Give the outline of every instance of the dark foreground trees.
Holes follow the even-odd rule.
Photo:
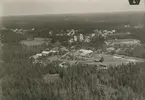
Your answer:
[[[45,69],[39,65],[37,65],[33,66],[30,61],[24,60],[24,59],[20,61],[20,59],[17,61],[8,62],[3,66],[6,69],[2,78],[2,84],[3,96],[4,96],[6,100],[133,100],[134,97],[138,100],[144,100],[145,92],[144,88],[145,84],[144,72],[145,68],[144,69],[144,64],[140,64],[137,66],[131,64],[127,65],[122,65],[116,68],[112,68],[112,67],[107,70],[98,70],[97,67],[89,66],[85,66],[80,64],[78,65],[70,66],[66,69],[52,66],[58,64],[54,64],[48,65]],[[57,80],[52,82],[47,82],[47,84],[42,76],[49,72],[51,74],[60,74],[61,77]],[[46,78],[50,79],[49,76]]]

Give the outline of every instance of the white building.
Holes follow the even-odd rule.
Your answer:
[[[48,56],[46,55],[50,54],[50,51],[42,51],[42,55],[44,56]]]
[[[92,32],[91,37],[95,37],[95,33],[93,33]]]
[[[74,40],[76,43],[78,39],[77,36],[74,36]]]
[[[81,55],[84,55],[92,53],[94,51],[90,50],[80,49],[79,51]]]
[[[80,34],[80,41],[81,43],[84,39],[84,38],[83,34]]]

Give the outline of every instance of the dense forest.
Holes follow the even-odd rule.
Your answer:
[[[143,23],[144,23],[144,11],[133,11],[129,12],[119,12],[113,13],[115,12],[109,13],[91,13],[73,14],[61,14],[39,15],[13,16],[3,16],[1,19],[1,21],[4,23],[2,24],[8,28],[20,28],[27,29],[34,28],[34,27],[39,29],[44,28],[61,28],[59,29],[68,28],[89,28],[113,28],[111,27],[118,29],[123,29],[123,27],[122,26],[126,24]]]
[[[136,65],[132,64],[116,66],[112,66],[107,70],[100,70],[95,66],[90,66],[79,64],[71,66],[67,68],[59,68],[57,62],[53,62],[45,67],[39,64],[35,65],[32,62],[29,57],[40,50],[36,51],[37,50],[31,50],[24,46],[20,44],[21,36],[14,33],[10,35],[3,34],[2,42],[4,45],[2,48],[3,52],[2,57],[3,62],[0,70],[0,74],[2,82],[1,84],[3,95],[3,100],[145,100],[145,79],[144,75],[145,69],[144,67],[145,63]],[[58,74],[60,76],[54,80],[51,80],[50,76]],[[47,76],[48,82],[44,78],[45,75],[49,75]],[[16,37],[18,38],[11,38]]]

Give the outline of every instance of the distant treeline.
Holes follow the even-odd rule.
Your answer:
[[[142,11],[140,12],[124,12],[100,13],[81,14],[70,14],[46,15],[39,15],[21,16],[12,16],[2,17],[2,19],[3,25],[7,27],[8,28],[35,28],[33,27],[38,28],[108,28],[115,27],[117,28],[121,26],[119,25],[129,24],[140,23],[144,23],[144,12]]]

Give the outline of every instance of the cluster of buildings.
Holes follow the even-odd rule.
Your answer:
[[[94,32],[90,33],[84,34],[83,33],[81,30],[77,30],[72,29],[68,30],[67,31],[63,33],[63,30],[61,30],[59,34],[54,34],[57,36],[68,36],[69,37],[69,41],[68,41],[70,44],[76,42],[83,42],[90,43],[92,39],[98,37],[98,38],[101,37],[105,39],[107,39],[107,36],[112,35],[116,33],[116,30],[100,30],[96,29],[92,31]],[[49,31],[49,35],[53,36],[51,35],[53,35],[53,31],[51,31],[53,30]]]
[[[108,68],[109,65],[113,64],[118,65],[124,63],[131,63],[129,62],[135,63],[140,62],[140,59],[136,59],[122,55],[117,55],[117,53],[115,55],[111,55],[106,53],[99,54],[101,53],[97,53],[97,51],[89,49],[74,49],[68,50],[67,48],[63,47],[55,47],[51,49],[48,48],[42,51],[42,52],[30,57],[31,59],[32,57],[34,61],[32,62],[36,64],[37,63],[43,64],[45,67],[48,64],[52,63],[53,61],[56,62],[57,62],[59,68],[60,67],[66,68],[70,65],[74,65],[80,63],[85,65],[100,66],[98,65],[104,66],[101,68]],[[117,52],[117,49],[119,50],[121,48],[109,47],[107,49],[109,52],[109,49]]]
[[[37,55],[34,55],[28,58],[33,59],[33,63],[40,63],[41,61],[41,59],[45,59],[46,58],[47,60],[47,57],[52,56],[58,55],[62,55],[66,53],[67,51],[68,53],[68,49],[66,49],[66,48],[62,46],[63,47],[55,47],[51,49],[47,48],[41,52],[36,54]]]
[[[144,25],[140,23],[136,25],[130,25],[128,24],[124,25],[124,28],[132,28],[137,29],[141,29],[145,26]]]
[[[68,41],[65,41],[71,44],[78,42],[89,43],[95,38],[104,38],[106,40],[108,36],[112,35],[116,33],[116,30],[105,30],[101,29],[103,30],[99,29],[101,30],[97,29],[92,29],[90,32],[86,33],[85,30],[81,29],[69,29],[65,30],[57,30],[56,32],[52,30],[48,30],[46,32],[48,31],[48,35],[49,35],[51,39],[51,36],[55,36],[60,37],[66,36],[66,38],[69,38]],[[12,31],[19,34],[24,34],[29,31],[34,31],[37,29],[33,28],[31,29],[26,29],[28,30],[24,29],[9,29]],[[44,34],[45,34],[45,33],[41,33]]]
[[[113,47],[119,46],[123,47],[124,46],[128,46],[141,45],[141,41],[136,39],[117,39],[115,40],[108,40],[107,42],[109,46],[115,46]]]
[[[85,60],[87,58],[91,57],[93,52],[92,50],[80,49],[78,50],[71,51],[61,57],[60,59],[67,60],[73,60],[71,61],[78,60]]]
[[[39,53],[37,53],[37,54],[30,57],[29,59],[32,59],[34,64],[39,63],[44,65],[44,66],[48,64],[49,64],[54,61],[58,61],[58,63],[59,67],[63,67],[65,68],[69,65],[75,64],[80,61],[84,61],[85,64],[86,62],[86,61],[91,59],[93,56],[94,51],[85,49],[71,50],[70,51],[64,47],[55,47],[51,49],[48,48]],[[100,56],[98,59],[97,57],[94,61],[93,59],[94,62],[98,61],[99,62],[101,58]]]
[[[142,46],[141,41],[140,40],[132,39],[119,39],[115,40],[110,40],[106,42],[107,46],[107,50],[106,48],[107,53],[116,54],[120,54],[124,55],[134,52],[135,49]]]
[[[12,29],[10,30],[18,34],[24,34],[29,30],[19,29]]]
[[[51,39],[51,36],[61,37],[59,38],[66,36],[65,38],[69,38],[65,40],[68,40],[64,42],[66,42],[70,44],[81,42],[80,43],[82,42],[85,43],[89,43],[94,39],[104,38],[106,40],[109,35],[112,35],[116,33],[116,30],[106,30],[92,29],[90,32],[86,33],[85,30],[81,29],[73,29],[61,30],[57,30],[56,32],[52,30],[47,29],[49,30],[45,31],[48,32],[48,37],[49,35]],[[29,32],[37,30],[34,28],[30,29],[26,29],[28,30],[24,29],[9,29],[12,31],[18,34],[23,34],[23,35],[29,31]],[[28,37],[28,39],[30,39],[33,37]],[[41,34],[46,34],[42,31],[43,33]],[[4,28],[5,29],[3,26],[2,29]]]

